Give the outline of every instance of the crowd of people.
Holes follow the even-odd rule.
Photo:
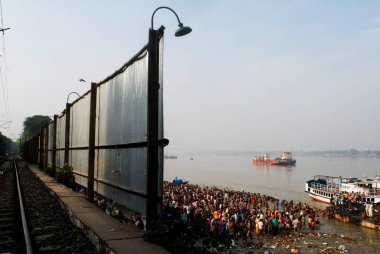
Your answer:
[[[352,193],[346,192],[338,192],[333,196],[331,197],[330,202],[333,205],[341,205],[356,204],[360,204],[371,203],[367,201],[366,196],[364,193],[358,192],[350,192]]]
[[[321,211],[315,208],[311,208],[308,204],[296,203],[292,201],[281,201],[275,198],[258,193],[254,193],[224,189],[213,187],[204,187],[197,185],[193,185],[186,183],[181,184],[164,182],[164,191],[163,202],[164,220],[169,223],[176,219],[179,220],[184,227],[193,227],[193,223],[202,221],[205,229],[209,236],[223,241],[227,239],[235,239],[238,237],[242,237],[246,239],[259,239],[262,235],[271,234],[276,235],[283,231],[289,231],[291,230],[295,233],[300,232],[301,228],[307,226],[314,229],[319,225],[319,214]]]
[[[347,192],[340,192],[342,193],[337,193],[333,196],[331,197],[330,202],[333,206],[349,212],[357,213],[361,213],[361,217],[373,218],[374,216],[374,202],[369,201],[366,199],[366,195],[364,193],[356,192],[349,193]]]

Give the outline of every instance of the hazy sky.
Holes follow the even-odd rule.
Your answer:
[[[12,123],[9,129],[0,129],[5,135],[15,138],[21,133],[23,120],[29,116],[58,114],[64,109],[68,93],[72,91],[82,94],[89,89],[89,83],[78,83],[79,77],[96,83],[107,77],[139,51],[147,42],[152,12],[163,4],[174,9],[184,24],[193,27],[193,33],[181,38],[173,37],[177,26],[175,16],[167,10],[157,11],[154,20],[155,28],[165,25],[164,78],[164,103],[165,137],[170,140],[169,149],[191,149],[250,150],[264,151],[277,150],[305,151],[316,150],[357,148],[361,150],[374,149],[380,150],[380,1],[235,1],[209,0],[188,1],[56,0],[2,0],[4,28],[11,27],[5,33],[6,72],[7,78],[6,87]],[[0,121],[8,118],[3,93],[0,88]],[[2,49],[1,66],[4,90],[5,75]],[[77,99],[74,94],[69,101]]]

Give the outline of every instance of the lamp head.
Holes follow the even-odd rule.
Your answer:
[[[175,33],[175,36],[178,37],[179,37],[189,34],[192,30],[191,28],[187,26],[183,26],[183,24],[181,23],[179,23],[179,27]]]

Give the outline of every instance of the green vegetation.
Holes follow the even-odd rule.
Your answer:
[[[51,176],[52,176],[52,168],[53,167],[49,166],[44,169],[43,170],[45,173]]]
[[[68,187],[73,187],[74,183],[73,167],[67,164],[65,164],[63,168],[57,168],[56,174],[56,178],[58,182],[63,184],[67,186]]]
[[[20,143],[19,142],[23,143],[31,138],[40,132],[40,128],[45,125],[51,121],[51,119],[49,116],[35,115],[34,116],[26,118],[23,123],[23,131],[18,141],[16,142]]]
[[[9,138],[5,136],[0,132],[0,155],[5,155],[7,153],[12,153],[16,151],[16,144]]]

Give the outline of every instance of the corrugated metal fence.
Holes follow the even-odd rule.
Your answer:
[[[75,182],[87,188],[89,200],[93,200],[94,191],[127,207],[138,212],[150,222],[161,210],[163,170],[163,147],[166,143],[163,137],[163,102],[162,89],[163,83],[162,70],[163,28],[156,30],[150,30],[148,45],[144,47],[129,61],[113,74],[99,83],[92,83],[91,90],[72,103],[67,105],[63,113],[55,116],[53,121],[41,128],[40,134],[25,143],[23,147],[24,158],[30,162],[37,163],[43,168],[52,167],[53,172],[59,167],[63,168],[66,163],[72,166],[75,174]]]

